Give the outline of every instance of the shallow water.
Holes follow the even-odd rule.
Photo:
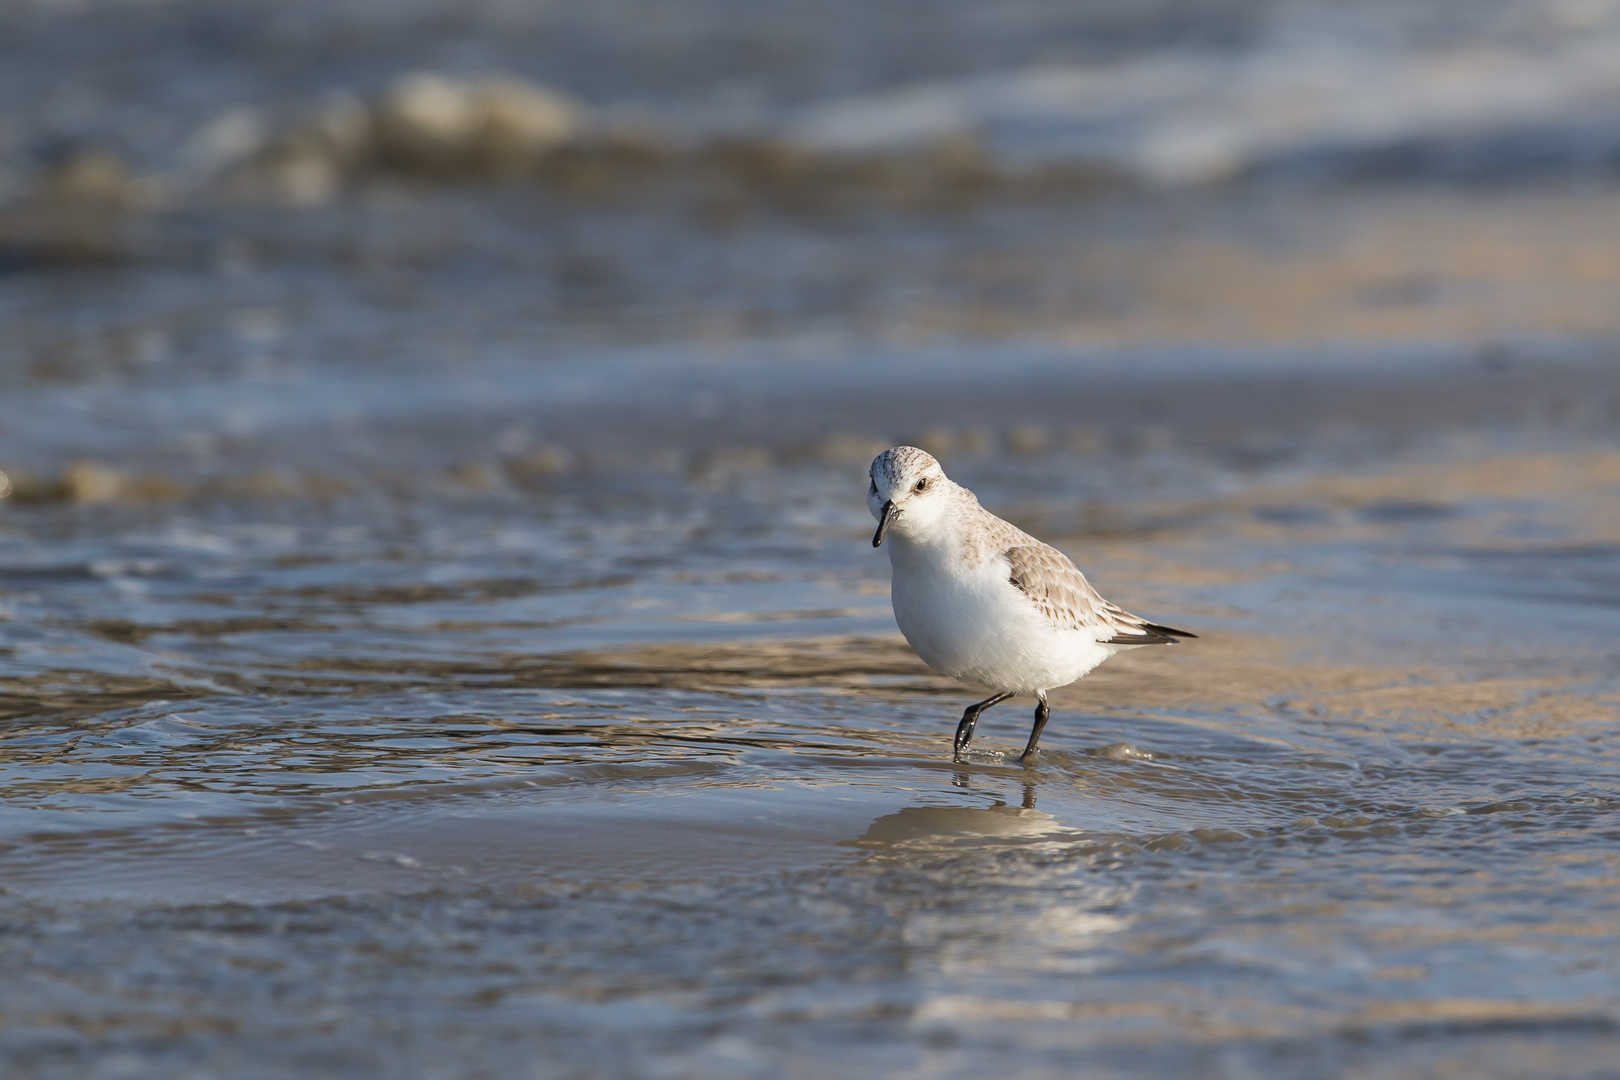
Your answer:
[[[1038,764],[1015,767],[1028,709],[1004,705],[988,715],[969,763],[947,757],[955,715],[971,695],[928,674],[891,630],[882,555],[870,549],[858,468],[787,464],[728,473],[587,472],[551,478],[544,491],[360,490],[327,498],[196,496],[179,503],[13,505],[5,518],[3,851],[8,1059],[28,1074],[596,1075],[1058,1074],[1143,1075],[1610,1075],[1616,1049],[1614,703],[1612,623],[1620,452],[1602,437],[1525,431],[1435,440],[1352,468],[1221,468],[1195,452],[962,456],[953,468],[994,506],[1060,540],[1114,597],[1203,634],[1185,648],[1129,654],[1060,695]]]
[[[377,178],[310,208],[185,199],[124,217],[96,259],[0,262],[0,1058],[8,1075],[99,1078],[239,1076],[1620,1077],[1620,795],[1615,787],[1620,621],[1620,304],[1612,180],[1446,187],[1447,169],[1413,164],[1394,181],[999,193],[941,206],[841,198],[800,205],[656,187],[606,197]],[[785,125],[929,81],[950,102],[1056,63],[1113,63],[1124,84],[1174,45],[1275,75],[1305,9],[1221,3],[1186,11],[1031,5],[987,30],[953,7],[923,44],[885,31],[906,9],[806,38],[790,10],[692,6],[661,64],[637,64],[657,26],[604,27],[594,13],[452,15],[425,3],[394,24],[365,2],[282,23],[254,11],[181,2],[148,14],[102,5],[8,11],[5,123],[22,134],[120,129],[128,156],[164,177],[189,132],[225,105],[302,108],[322,72],[358,91],[410,65],[498,68],[538,41],[529,73],[652,116]],[[949,760],[950,734],[973,693],[930,674],[897,635],[862,493],[871,454],[902,439],[927,446],[992,509],[1067,550],[1111,600],[1201,637],[1123,656],[1059,693],[1037,762],[1018,767],[1031,702],[989,711],[967,762]],[[1369,4],[1357,22],[1435,51],[1529,47],[1553,20],[1577,38],[1582,8],[1434,4],[1409,17]],[[1447,145],[1543,151],[1570,133],[1520,111],[1526,130]],[[102,69],[94,57],[142,34],[167,44]],[[701,28],[777,43],[746,59]],[[51,68],[113,73],[69,93]],[[113,109],[118,74],[146,90]]]

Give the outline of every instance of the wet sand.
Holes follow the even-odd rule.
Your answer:
[[[1425,439],[1360,460],[1215,467],[1195,449],[964,455],[955,469],[998,509],[1054,538],[1124,603],[1191,624],[1204,636],[1185,648],[1127,655],[1058,695],[1040,763],[1013,766],[1028,710],[1005,705],[987,716],[971,761],[952,765],[948,737],[968,693],[929,673],[894,633],[852,470],[809,462],[682,474],[595,471],[551,477],[545,488],[158,501],[17,504],[7,510],[4,852],[8,968],[29,973],[8,996],[8,1056],[34,1075],[69,1075],[89,1061],[271,1073],[459,1073],[468,1061],[541,1075],[821,1075],[826,1067],[923,1075],[1068,1071],[1424,1075],[1472,1061],[1496,1075],[1599,1075],[1613,1052],[1612,885],[1614,668],[1609,628],[1616,451],[1601,438],[1535,428]]]

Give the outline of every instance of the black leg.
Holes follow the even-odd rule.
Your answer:
[[[1039,697],[1032,730],[1027,746],[1020,758],[1020,762],[1027,765],[1035,752],[1039,740],[1049,718],[1049,707],[1044,694]]]
[[[971,741],[978,716],[986,709],[1014,695],[1010,692],[1004,692],[970,706],[965,711],[955,734],[953,760],[960,761],[962,753]]]

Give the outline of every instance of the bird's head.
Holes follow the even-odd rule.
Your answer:
[[[910,533],[944,512],[946,500],[942,497],[951,485],[938,461],[923,450],[908,446],[898,446],[880,453],[871,464],[868,506],[879,523],[873,539],[873,547],[880,547],[891,528]]]

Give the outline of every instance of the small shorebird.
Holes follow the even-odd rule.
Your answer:
[[[882,452],[871,464],[868,504],[878,523],[872,546],[881,547],[888,539],[892,573],[892,607],[900,630],[921,658],[935,671],[994,691],[994,695],[967,708],[956,731],[953,756],[960,762],[981,712],[1014,695],[1034,695],[1038,702],[1029,741],[1019,761],[1030,762],[1049,716],[1047,691],[1072,683],[1121,650],[1194,638],[1195,634],[1146,621],[1103,599],[1065,555],[982,508],[972,492],[950,480],[931,454],[902,445]]]

